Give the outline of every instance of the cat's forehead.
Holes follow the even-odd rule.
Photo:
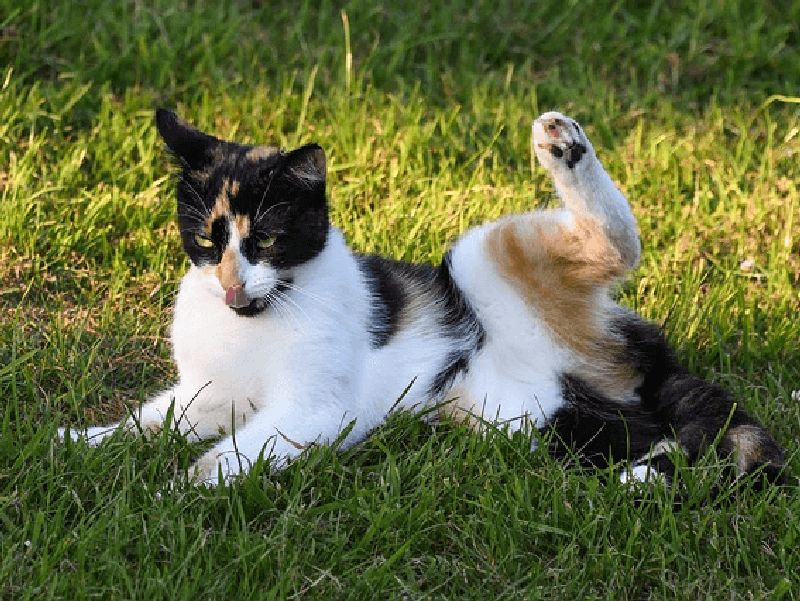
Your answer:
[[[199,214],[191,207],[201,203],[200,212],[203,216],[202,222],[192,219],[194,227],[208,235],[212,235],[220,221],[225,222],[224,229],[235,228],[241,238],[247,237],[255,221],[269,211],[273,198],[268,192],[271,177],[278,165],[281,152],[278,148],[266,146],[247,146],[231,144],[225,144],[209,150],[207,163],[200,169],[186,170],[183,176],[182,212],[190,216]]]
[[[232,143],[223,143],[210,148],[206,151],[208,159],[202,167],[188,170],[188,176],[199,182],[211,183],[215,180],[221,182],[225,180],[244,181],[251,181],[258,176],[262,177],[277,166],[282,152],[280,148],[269,146],[248,146]]]
[[[208,163],[200,169],[189,171],[188,177],[202,186],[204,192],[203,201],[208,206],[220,206],[219,211],[249,212],[254,209],[249,205],[255,200],[264,201],[264,195],[279,164],[282,152],[279,148],[264,146],[250,147],[231,144],[226,144],[211,150]]]

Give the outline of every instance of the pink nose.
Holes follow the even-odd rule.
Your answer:
[[[245,293],[242,285],[236,285],[228,288],[225,294],[225,301],[226,305],[236,308],[244,307],[249,304],[250,300],[246,293]]]

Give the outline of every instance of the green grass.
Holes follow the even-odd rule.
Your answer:
[[[800,86],[800,3],[739,0],[652,2],[585,0],[454,2],[421,10],[416,2],[285,3],[128,1],[0,2],[0,599],[420,599],[799,599],[800,586],[800,494],[795,486],[758,493],[745,489],[708,504],[709,490],[722,471],[712,458],[678,475],[690,502],[673,509],[673,491],[654,486],[640,503],[611,470],[586,475],[529,449],[530,437],[492,433],[485,438],[453,425],[430,426],[408,415],[395,416],[369,440],[343,455],[318,448],[276,477],[258,469],[233,487],[214,490],[183,488],[157,495],[202,450],[167,432],[151,440],[113,440],[95,449],[55,441],[58,425],[109,422],[175,378],[166,338],[176,284],[186,267],[175,224],[169,164],[153,127],[153,108],[164,105],[220,136],[289,146],[317,140],[328,152],[333,218],[357,249],[422,262],[438,262],[448,241],[476,222],[551,202],[552,185],[529,157],[530,120],[553,108],[580,119],[605,165],[632,202],[645,247],[641,266],[620,292],[621,301],[664,326],[680,357],[693,371],[726,385],[787,449],[791,474],[799,474],[800,403],[791,394],[800,389]]]

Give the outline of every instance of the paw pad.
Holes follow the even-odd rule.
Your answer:
[[[535,140],[537,146],[548,151],[555,159],[563,159],[568,169],[573,169],[588,151],[588,146],[585,135],[578,124],[573,120],[557,113],[549,113],[544,115],[537,120],[541,126],[540,133]]]
[[[581,143],[576,143],[567,149],[567,153],[566,161],[568,168],[572,169],[575,165],[587,151],[587,149],[585,145]]]

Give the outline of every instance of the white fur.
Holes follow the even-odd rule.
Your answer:
[[[563,403],[558,377],[571,365],[568,356],[550,336],[530,305],[525,302],[514,288],[496,272],[494,267],[487,259],[483,250],[483,239],[494,223],[469,231],[455,245],[452,252],[451,271],[454,279],[470,301],[473,309],[487,333],[485,345],[471,363],[467,374],[454,385],[466,391],[471,401],[475,402],[478,416],[488,420],[507,423],[513,431],[522,426],[525,418],[541,427]]]
[[[137,419],[144,428],[160,427],[174,399],[176,426],[196,440],[211,437],[223,432],[230,433],[233,415],[234,436],[225,436],[199,463],[201,479],[216,484],[218,457],[226,478],[240,472],[264,450],[282,462],[296,457],[308,444],[333,442],[350,422],[355,422],[343,446],[362,440],[370,430],[382,423],[393,407],[420,408],[426,399],[425,395],[448,349],[448,342],[426,335],[435,330],[434,316],[423,316],[392,339],[391,344],[373,350],[366,327],[370,307],[365,281],[339,230],[332,228],[324,251],[295,272],[292,291],[281,309],[250,318],[239,317],[224,302],[224,292],[213,274],[193,266],[183,278],[177,296],[172,333],[173,352],[179,371],[179,384],[155,397],[141,408]],[[92,428],[81,434],[95,444],[118,426]],[[410,384],[409,390],[398,405],[398,400]],[[125,427],[134,428],[133,419]]]
[[[593,146],[585,135],[574,135],[567,129],[561,136],[570,136],[569,141],[580,141],[587,149],[586,155],[572,169],[568,168],[562,160],[556,160],[545,146],[551,141],[543,125],[553,119],[568,121],[565,116],[557,112],[546,112],[533,122],[532,129],[532,147],[539,161],[550,173],[553,177],[557,193],[570,210],[580,214],[590,215],[601,223],[611,239],[624,249],[629,269],[633,269],[638,263],[641,252],[641,248],[636,221],[628,202],[596,157]]]

